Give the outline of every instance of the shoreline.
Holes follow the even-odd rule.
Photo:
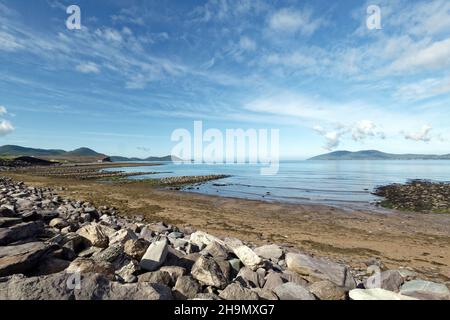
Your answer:
[[[378,258],[389,268],[409,266],[424,277],[431,280],[450,281],[450,252],[446,249],[450,244],[450,215],[405,213],[396,211],[374,214],[365,210],[350,211],[323,205],[306,205],[271,203],[258,200],[248,200],[237,198],[229,198],[171,190],[162,190],[149,185],[142,181],[123,182],[117,181],[106,184],[90,180],[83,181],[72,179],[36,176],[9,172],[2,174],[31,185],[53,187],[62,190],[61,195],[86,201],[96,204],[115,207],[124,215],[130,217],[141,216],[148,222],[164,221],[182,227],[193,227],[198,230],[202,230],[217,236],[231,236],[257,244],[275,243],[344,262],[356,269],[364,267],[368,259]]]

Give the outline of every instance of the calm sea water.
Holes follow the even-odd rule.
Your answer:
[[[231,177],[202,184],[186,191],[223,196],[296,203],[313,203],[337,205],[342,204],[364,205],[380,199],[370,193],[378,186],[395,182],[403,183],[411,179],[427,179],[437,181],[450,181],[450,161],[433,161],[286,161],[280,163],[279,173],[274,176],[263,176],[259,174],[260,166],[239,164],[225,165],[181,164],[166,163],[162,166],[122,168],[128,172],[161,172],[156,174],[131,177],[130,179],[146,179],[176,176],[183,176],[217,174],[224,174],[231,175]]]

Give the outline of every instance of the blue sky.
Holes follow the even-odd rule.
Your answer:
[[[178,128],[193,129],[193,120],[203,120],[205,128],[280,129],[281,158],[302,158],[338,149],[379,149],[387,152],[450,153],[450,2],[446,0],[426,1],[304,1],[215,0],[203,1],[156,1],[112,0],[108,1],[0,0],[0,144],[16,144],[34,147],[71,149],[86,146],[107,154],[140,156],[169,154],[174,144],[170,139],[171,132]],[[73,3],[81,7],[82,30],[68,30],[65,24],[67,17],[66,8]],[[378,5],[381,11],[382,30],[369,30],[366,26],[368,5]]]

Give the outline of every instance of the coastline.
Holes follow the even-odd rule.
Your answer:
[[[161,190],[142,181],[123,182],[117,181],[107,184],[92,180],[80,180],[68,178],[45,177],[23,173],[5,172],[1,174],[33,186],[46,186],[61,190],[61,195],[71,198],[81,199],[97,205],[106,205],[117,208],[125,217],[141,216],[148,222],[164,221],[183,227],[192,227],[219,236],[231,236],[257,244],[275,243],[325,257],[348,264],[357,270],[366,268],[365,262],[369,259],[380,259],[387,268],[410,267],[427,279],[445,281],[450,281],[450,253],[446,249],[450,244],[450,216],[435,214],[421,215],[396,211],[374,214],[366,210],[349,211],[324,205],[304,205],[275,203],[262,201],[220,197],[173,190]]]

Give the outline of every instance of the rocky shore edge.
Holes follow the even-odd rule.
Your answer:
[[[386,198],[379,203],[382,207],[384,207],[392,209],[424,213],[450,213],[450,182],[435,182],[424,180],[412,180],[404,184],[392,184],[378,187],[374,192],[375,195]]]
[[[94,207],[91,203],[61,198],[56,190],[28,186],[23,183],[0,177],[0,300],[183,300],[187,299],[206,300],[373,300],[450,299],[450,291],[446,284],[420,280],[411,269],[385,270],[380,262],[375,260],[367,262],[368,270],[352,270],[349,266],[274,244],[269,244],[258,247],[235,238],[220,238],[188,227],[180,228],[160,222],[152,223],[146,222],[144,217],[125,218],[113,208]]]

